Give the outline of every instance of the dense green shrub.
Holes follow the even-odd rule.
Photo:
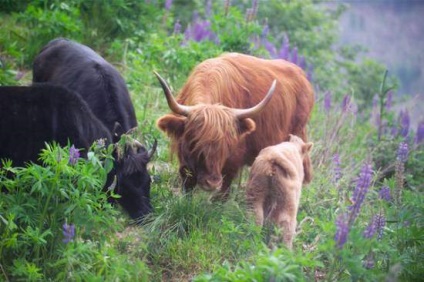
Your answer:
[[[40,159],[43,165],[31,164],[25,167],[12,167],[11,161],[3,161],[0,172],[0,187],[2,191],[0,195],[0,242],[0,261],[6,278],[37,280],[59,275],[61,269],[53,267],[69,248],[68,244],[73,246],[84,245],[86,241],[102,247],[107,238],[106,233],[117,229],[116,212],[107,201],[108,194],[103,191],[108,171],[112,168],[111,148],[99,148],[95,144],[88,154],[88,159],[76,159],[68,150],[55,145],[48,145],[41,154]]]

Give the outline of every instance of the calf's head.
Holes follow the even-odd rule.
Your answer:
[[[231,108],[218,104],[199,104],[191,106],[178,104],[174,98],[169,87],[163,78],[159,74],[155,73],[161,85],[166,97],[169,106],[174,114],[168,114],[158,119],[157,124],[160,129],[168,134],[172,139],[173,146],[172,150],[177,153],[180,164],[180,173],[186,182],[185,185],[194,187],[198,183],[202,189],[209,191],[218,190],[222,187],[223,178],[222,171],[225,165],[232,156],[238,149],[246,135],[251,133],[256,129],[256,125],[252,118],[261,112],[267,104],[271,98],[275,89],[276,81],[274,81],[264,99],[254,107],[247,109],[237,109]]]

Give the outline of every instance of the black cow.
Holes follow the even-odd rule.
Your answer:
[[[78,148],[83,148],[85,153],[94,141],[105,138],[107,145],[113,141],[109,130],[93,113],[85,101],[76,93],[58,85],[43,83],[30,86],[0,86],[0,159],[8,158],[12,160],[14,165],[21,166],[30,161],[37,162],[40,150],[45,147],[45,142],[55,141],[63,146],[68,145],[68,140]],[[129,142],[124,145],[122,150],[114,149],[115,164],[113,170],[108,177],[108,182],[105,187],[109,187],[116,174],[117,193],[122,197],[117,200],[133,219],[141,218],[152,210],[149,197],[151,180],[146,167],[156,148],[156,142],[150,154],[140,143]]]
[[[125,81],[117,70],[103,58],[90,48],[86,46],[73,41],[62,38],[58,38],[51,41],[45,46],[36,57],[33,64],[33,82],[50,82],[56,84],[62,85],[78,93],[87,103],[93,112],[106,126],[110,132],[114,131],[116,124],[118,124],[122,127],[122,131],[117,136],[113,136],[115,142],[119,139],[120,135],[137,126],[137,122],[134,109]]]

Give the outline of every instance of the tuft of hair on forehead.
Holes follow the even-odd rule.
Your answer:
[[[144,172],[146,169],[147,164],[149,161],[148,151],[143,151],[143,152],[135,154],[130,154],[125,156],[119,161],[122,167],[121,171],[124,175],[128,175],[139,172]]]
[[[147,151],[140,143],[140,142],[133,137],[131,133],[127,134],[122,134],[120,140],[116,143],[115,144],[115,152],[118,159],[124,158],[127,155],[132,152],[137,152],[137,149],[139,149],[141,145],[144,150],[147,155]]]
[[[194,146],[191,149],[191,153],[196,152],[203,152],[205,159],[211,154],[218,154],[224,152],[219,152],[216,150],[226,150],[228,149],[226,144],[232,143],[236,143],[238,134],[237,130],[236,118],[230,109],[218,104],[212,105],[199,105],[190,115],[187,121],[186,128],[185,137],[190,140]],[[213,145],[212,151],[206,153],[204,149],[210,147],[209,145]]]

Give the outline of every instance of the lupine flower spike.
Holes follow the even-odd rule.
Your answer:
[[[379,194],[379,198],[385,201],[389,202],[391,201],[391,197],[390,188],[388,186],[384,186],[380,189]]]
[[[170,10],[172,6],[173,0],[166,0],[165,3],[165,10],[169,11]]]
[[[75,235],[75,226],[73,224],[69,224],[66,222],[65,222],[62,227],[63,227],[63,234],[64,238],[63,241],[64,243],[68,243],[72,241]]]
[[[349,226],[346,214],[341,214],[337,217],[336,224],[336,232],[334,240],[335,240],[336,244],[336,246],[340,249],[343,247],[347,240],[347,238],[349,231]]]
[[[400,131],[400,135],[403,137],[407,137],[409,132],[410,122],[410,118],[409,113],[406,109],[405,111],[401,111],[399,115]]]
[[[403,188],[404,182],[404,177],[405,163],[407,160],[409,151],[408,144],[402,141],[399,145],[397,153],[397,159],[395,169],[395,177],[396,183],[395,196],[395,200],[397,204],[401,204],[401,196]]]
[[[384,215],[380,214],[376,214],[378,215],[374,215],[364,232],[363,237],[368,239],[373,237],[376,233],[378,238],[376,239],[381,240],[383,232],[384,227],[386,222]]]
[[[333,179],[336,184],[339,180],[340,180],[342,176],[341,167],[340,157],[339,154],[335,153],[333,157]]]
[[[179,20],[177,20],[174,26],[174,30],[173,34],[176,35],[180,34],[181,30],[181,25]]]
[[[330,113],[329,112],[331,108],[332,95],[331,91],[327,91],[324,96],[324,109],[326,113]]]
[[[80,156],[80,154],[78,148],[77,150],[73,144],[70,148],[69,153],[69,164],[71,165],[75,165],[77,162]]]
[[[415,144],[417,145],[421,144],[424,140],[424,120],[418,124],[415,139]]]
[[[353,224],[359,213],[363,202],[371,184],[373,170],[370,164],[364,164],[361,169],[353,195],[352,199],[353,205],[349,207],[350,214],[349,215],[349,224]]]

